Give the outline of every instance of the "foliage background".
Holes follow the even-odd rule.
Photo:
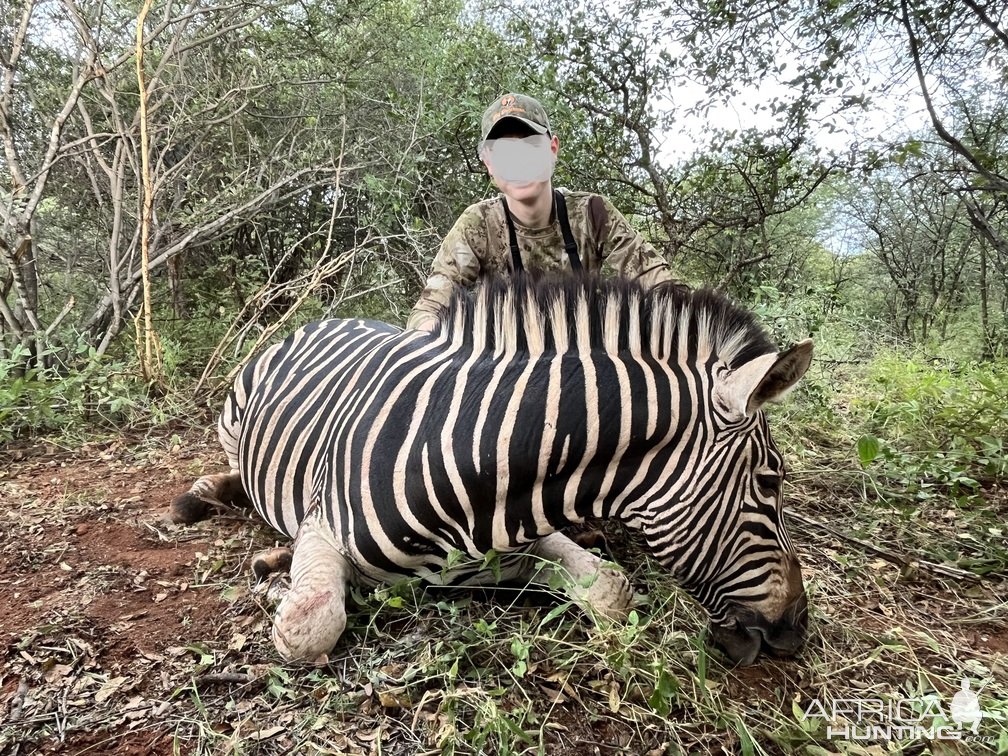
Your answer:
[[[506,90],[533,91],[548,105],[562,143],[557,183],[608,194],[688,282],[715,284],[759,310],[781,342],[813,335],[823,369],[867,406],[873,388],[931,393],[935,402],[972,403],[976,390],[1001,397],[1008,344],[1008,169],[1005,165],[1008,35],[994,4],[941,2],[833,3],[814,6],[785,0],[668,6],[649,0],[591,6],[572,0],[515,4],[360,0],[291,4],[154,3],[145,38],[154,199],[150,247],[155,326],[164,352],[157,387],[139,378],[134,330],[140,299],[140,181],[138,87],[133,69],[136,15],[129,4],[43,0],[11,4],[2,13],[0,244],[0,427],[5,438],[97,419],[116,424],[165,420],[190,401],[213,405],[213,393],[250,352],[311,317],[352,315],[402,323],[420,290],[437,244],[464,206],[493,193],[475,152],[478,119],[487,102]],[[875,422],[903,399],[887,395],[859,431],[923,448],[986,460],[1002,432],[1000,412],[985,413],[954,439]],[[902,416],[929,423],[926,406],[912,402]],[[740,102],[748,115],[733,120],[724,114]],[[906,109],[893,128],[892,106]]]

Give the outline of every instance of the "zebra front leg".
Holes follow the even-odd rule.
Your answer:
[[[627,578],[623,573],[577,544],[561,533],[557,532],[541,538],[531,546],[528,553],[547,561],[546,565],[532,565],[538,571],[531,579],[537,583],[554,584],[558,576],[570,598],[590,612],[612,619],[620,619],[628,614],[634,593]]]
[[[272,635],[276,648],[285,659],[292,661],[323,663],[343,632],[346,622],[344,599],[346,586],[352,574],[350,565],[338,550],[334,535],[325,518],[316,510],[302,522],[293,546],[293,557],[290,570],[291,586],[275,613]]]
[[[235,471],[203,476],[196,480],[188,491],[173,500],[170,507],[170,517],[173,522],[180,524],[190,524],[206,518],[210,507],[230,504],[241,507],[249,507],[250,503],[242,485],[239,473]]]

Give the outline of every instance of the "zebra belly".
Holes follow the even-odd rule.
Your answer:
[[[443,440],[446,426],[462,432],[454,447],[479,436],[475,426],[479,399],[487,395],[492,372],[463,370],[460,358],[444,355],[429,337],[363,321],[325,321],[308,325],[248,366],[239,381],[248,387],[238,443],[241,478],[258,512],[274,527],[292,538],[311,507],[319,505],[359,580],[366,583],[386,582],[415,574],[434,583],[493,582],[496,571],[485,567],[483,557],[491,548],[502,555],[499,571],[520,570],[528,558],[519,552],[539,534],[517,526],[492,532],[488,522],[498,504],[497,481],[501,471],[493,455],[478,464],[472,449],[451,474],[465,478],[452,484],[444,461],[454,455],[453,443]],[[463,402],[470,405],[464,424],[450,418],[460,375],[467,376]],[[497,377],[507,386],[512,372],[523,372],[524,362]]]
[[[277,530],[293,538],[307,511],[315,504],[321,505],[332,523],[339,513],[326,489],[329,480],[335,436],[343,415],[356,401],[356,380],[368,363],[402,332],[390,326],[365,321],[335,320],[309,324],[261,357],[267,364],[254,362],[245,368],[259,378],[251,388],[242,412],[238,442],[238,462],[243,484],[257,512]]]
[[[493,371],[467,369],[464,357],[433,358],[420,354],[399,354],[394,366],[368,393],[368,400],[356,414],[356,423],[341,430],[334,452],[333,491],[346,506],[344,514],[342,538],[350,560],[369,582],[387,581],[413,574],[435,583],[493,582],[495,574],[484,566],[484,555],[492,550],[504,556],[502,562],[527,563],[521,551],[540,534],[531,529],[493,532],[489,524],[496,507],[500,468],[495,457],[479,462],[471,442],[480,435],[475,425],[487,415],[479,400],[495,393],[487,388]]]

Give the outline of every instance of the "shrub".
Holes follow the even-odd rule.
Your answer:
[[[1008,462],[1005,445],[1008,431],[1008,362],[953,364],[938,364],[886,351],[876,357],[868,366],[860,397],[853,402],[853,409],[864,434],[857,448],[862,465],[878,464],[880,473],[919,498],[929,498],[936,486],[950,488],[954,494],[1008,478]]]
[[[147,404],[147,387],[138,377],[137,368],[127,363],[98,357],[93,348],[83,344],[77,346],[75,358],[67,365],[24,368],[26,351],[18,346],[7,358],[0,358],[0,441],[8,441],[18,437],[53,430],[63,430],[88,422],[110,425],[131,421],[137,409]]]

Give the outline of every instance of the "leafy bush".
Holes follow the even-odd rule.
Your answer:
[[[959,365],[933,364],[887,351],[869,363],[861,397],[854,400],[852,409],[864,434],[857,447],[862,465],[877,464],[879,472],[921,500],[934,495],[936,487],[949,488],[955,493],[971,491],[984,484],[1005,479],[1008,475],[1005,441],[1008,435],[1008,362],[974,363]]]
[[[85,421],[111,425],[130,421],[138,409],[147,404],[147,391],[134,365],[100,358],[90,346],[79,345],[70,366],[24,368],[26,352],[19,346],[7,357],[0,360],[0,442],[29,434],[73,427]]]
[[[823,325],[826,318],[824,304],[825,293],[817,287],[811,287],[802,294],[787,293],[769,285],[760,285],[752,289],[748,306],[779,345],[784,346],[816,334]]]
[[[811,287],[802,292],[784,293],[769,285],[753,288],[749,306],[782,347],[811,335],[816,343],[812,368],[787,402],[772,412],[783,416],[774,429],[792,456],[810,446],[847,455],[856,446],[859,461],[877,481],[877,489],[922,500],[942,493],[969,494],[986,485],[1008,478],[1008,359],[980,362],[931,357],[881,341],[879,323],[849,307],[831,309],[827,290]],[[963,344],[950,344],[945,354],[964,354]]]

